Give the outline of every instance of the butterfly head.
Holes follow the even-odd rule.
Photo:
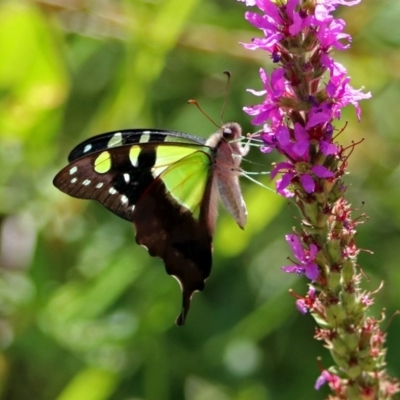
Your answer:
[[[208,140],[206,141],[206,145],[212,148],[216,149],[222,147],[220,146],[226,147],[226,144],[229,144],[229,148],[231,149],[231,152],[239,154],[242,153],[232,148],[240,146],[240,141],[242,134],[242,130],[239,124],[234,122],[230,122],[221,126],[217,132],[210,136]]]
[[[233,154],[240,157],[245,156],[248,152],[248,148],[242,145],[241,141],[242,137],[242,128],[238,123],[234,122],[230,122],[221,126],[220,131],[214,136],[218,136],[219,146],[223,143],[228,143],[230,151]]]
[[[242,134],[242,130],[239,124],[234,122],[229,122],[231,123],[224,124],[221,128],[221,136],[228,142],[230,142],[234,140],[240,139]]]

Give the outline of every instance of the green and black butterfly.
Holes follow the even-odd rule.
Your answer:
[[[147,248],[149,254],[163,259],[167,273],[175,277],[180,283],[183,296],[182,312],[177,319],[177,325],[183,325],[190,306],[193,292],[203,290],[205,281],[210,274],[212,263],[212,238],[215,227],[219,198],[241,228],[245,225],[247,217],[246,207],[242,197],[238,179],[241,174],[240,162],[249,149],[240,143],[241,129],[237,123],[229,123],[224,125],[207,140],[180,132],[148,129],[138,129],[109,132],[89,139],[75,147],[68,156],[69,164],[56,175],[53,183],[60,190],[73,197],[96,200],[120,217],[134,224],[137,243]]]

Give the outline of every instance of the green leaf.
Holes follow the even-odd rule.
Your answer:
[[[109,399],[116,387],[119,380],[116,374],[110,371],[107,371],[95,368],[88,368],[80,371],[64,389],[60,395],[55,400],[101,400]]]

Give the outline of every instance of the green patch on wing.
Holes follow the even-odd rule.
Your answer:
[[[186,147],[177,147],[173,146],[173,153],[176,157],[175,149],[179,149],[178,152],[181,156],[179,160],[172,163],[170,159],[171,155],[165,154],[165,159],[161,153],[168,153],[168,147],[172,150],[170,145],[157,148],[157,161],[153,170],[162,171],[160,176],[170,194],[181,204],[192,212],[194,218],[199,218],[200,206],[203,199],[211,164],[211,158],[204,150],[208,148],[202,148],[202,149]],[[183,156],[184,152],[187,155]]]
[[[111,168],[111,156],[109,152],[108,151],[104,151],[99,154],[99,156],[95,159],[94,164],[94,171],[100,174],[104,174],[108,172]]]
[[[164,172],[165,170],[173,164],[193,154],[200,149],[196,146],[191,146],[176,144],[175,145],[169,144],[164,145],[158,145],[156,151],[156,162],[152,169],[153,175],[157,176]]]

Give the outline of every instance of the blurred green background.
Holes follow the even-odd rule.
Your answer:
[[[102,208],[99,204],[70,198],[52,187],[52,178],[66,163],[67,154],[78,142],[101,132],[132,127],[154,127],[178,130],[206,137],[216,129],[196,108],[185,103],[195,97],[218,122],[227,80],[221,71],[231,70],[233,78],[224,121],[237,120],[247,132],[255,131],[241,107],[259,102],[245,88],[261,89],[258,68],[273,69],[267,54],[243,50],[239,44],[261,34],[244,20],[245,5],[232,0],[100,0],[48,0],[36,1],[0,0],[0,395],[0,399],[114,400],[216,400],[323,399],[328,392],[325,388],[315,393],[313,386],[319,373],[316,358],[322,355],[325,368],[332,364],[328,352],[313,339],[314,323],[310,316],[298,314],[288,288],[303,295],[307,289],[307,280],[280,272],[290,253],[283,236],[299,221],[295,208],[273,193],[243,180],[244,196],[249,208],[249,223],[242,233],[223,210],[215,234],[214,267],[205,291],[195,295],[186,326],[178,329],[173,323],[180,310],[181,296],[177,282],[166,274],[161,260],[149,257],[146,251],[135,244],[133,227]],[[355,37],[350,51],[335,55],[349,70],[353,86],[373,92],[373,100],[362,102],[363,120],[358,124],[353,108],[346,109],[338,129],[350,122],[339,138],[344,145],[365,138],[351,157],[347,181],[355,215],[367,213],[371,220],[359,226],[358,245],[375,253],[362,252],[359,260],[365,274],[364,289],[375,290],[383,279],[386,285],[377,295],[373,311],[378,318],[383,306],[389,318],[400,306],[400,139],[398,123],[400,99],[400,2],[368,0],[355,8],[340,7],[338,14],[347,21],[347,31]],[[382,327],[388,334],[388,366],[390,374],[400,376],[400,319],[396,316],[389,325],[387,318]],[[254,148],[249,159],[262,165],[243,163],[246,170],[269,170],[275,156],[263,156]]]

